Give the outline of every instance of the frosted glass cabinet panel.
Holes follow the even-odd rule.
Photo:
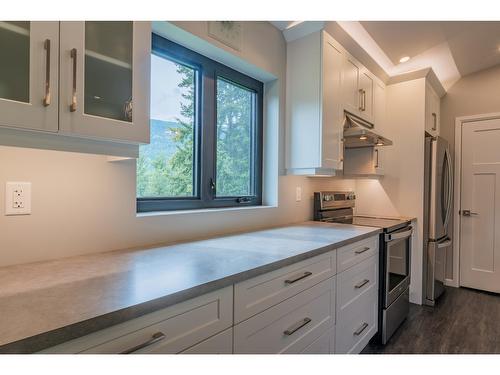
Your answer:
[[[151,46],[151,22],[109,21],[88,21],[86,22],[61,22],[60,45],[60,132],[73,135],[133,143],[149,143],[149,101]]]
[[[57,94],[59,23],[55,22],[0,21],[0,48],[1,52],[0,65],[0,126],[39,130],[58,131],[57,102]]]
[[[30,76],[29,72],[30,64],[30,22],[24,22],[0,22],[0,43],[3,51],[9,53],[2,53],[2,57],[0,60],[0,97],[6,99],[28,103],[29,101],[29,80]]]
[[[133,57],[133,22],[106,22],[92,21],[85,23],[85,52],[84,71],[85,77],[84,88],[85,92],[84,103],[84,110],[85,114],[123,121],[132,122],[132,79]]]

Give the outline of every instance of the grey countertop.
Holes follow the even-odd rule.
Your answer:
[[[0,353],[25,353],[34,352],[174,304],[288,265],[379,233],[377,228],[350,225],[313,222],[305,222],[299,224],[193,242],[136,250],[116,251],[0,268]]]

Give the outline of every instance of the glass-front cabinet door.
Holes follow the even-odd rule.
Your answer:
[[[149,22],[115,21],[87,21],[85,22],[61,22],[60,82],[61,86],[60,111],[60,131],[68,134],[114,141],[149,143],[149,118],[151,26]]]
[[[59,22],[0,21],[0,126],[5,127],[21,128],[57,132],[58,128],[58,76],[59,34]]]

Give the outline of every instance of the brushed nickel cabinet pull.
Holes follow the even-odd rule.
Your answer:
[[[312,321],[310,318],[307,317],[289,327],[288,329],[283,332],[285,335],[289,336],[291,335]]]
[[[433,119],[433,125],[432,130],[437,130],[437,115],[436,113],[432,113]]]
[[[312,275],[312,272],[306,271],[304,273],[289,279],[286,279],[285,282],[287,284],[292,284],[296,282]]]
[[[356,289],[360,289],[361,288],[368,283],[369,283],[370,280],[366,279],[364,279],[364,280],[357,284],[355,286]]]
[[[71,49],[71,55],[73,68],[72,77],[72,95],[70,107],[70,112],[75,112],[77,108],[77,96],[76,92],[77,80],[77,50],[78,49],[75,48]]]
[[[357,255],[361,254],[371,249],[369,248],[371,247],[365,247],[362,249],[356,250],[355,253]]]
[[[125,350],[120,353],[121,354],[130,354],[158,342],[166,338],[165,334],[161,332],[157,332],[152,335],[150,339],[145,342],[131,348]]]
[[[359,103],[358,109],[361,111],[363,111],[363,89],[359,89],[358,92],[358,105]]]
[[[364,322],[366,323],[363,323],[354,333],[353,331],[353,335],[358,336],[368,327],[368,323]]]
[[[43,100],[43,105],[46,107],[50,105],[51,103],[50,80],[50,72],[51,68],[50,64],[51,50],[51,43],[50,39],[46,39],[44,43],[44,47],[46,54],[46,61],[45,82],[45,94]]]

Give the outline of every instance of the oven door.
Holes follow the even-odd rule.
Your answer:
[[[408,288],[410,281],[410,262],[411,236],[414,229],[410,226],[391,233],[385,234],[385,289],[384,307],[387,308]]]

